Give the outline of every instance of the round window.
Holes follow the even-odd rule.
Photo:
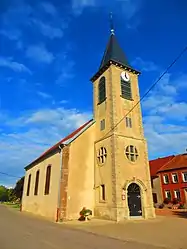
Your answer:
[[[135,162],[137,160],[138,156],[138,152],[135,146],[131,145],[129,146],[127,146],[125,152],[126,156],[130,161]]]
[[[106,161],[107,155],[107,151],[105,147],[101,147],[98,151],[97,159],[98,159],[99,164],[104,164]]]

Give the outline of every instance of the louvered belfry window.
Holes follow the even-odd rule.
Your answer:
[[[130,79],[129,81],[124,81],[121,77],[121,95],[123,98],[128,100],[132,100],[132,96],[131,85]]]
[[[98,87],[98,102],[99,104],[105,101],[106,97],[106,81],[104,76],[100,79]]]

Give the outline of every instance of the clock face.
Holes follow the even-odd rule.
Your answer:
[[[126,72],[122,72],[121,75],[122,79],[127,82],[130,80],[130,77],[128,73]]]

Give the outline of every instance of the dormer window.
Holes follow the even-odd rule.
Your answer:
[[[106,97],[106,87],[105,80],[106,82],[104,75],[100,80],[98,86],[98,104],[100,104],[105,101]]]

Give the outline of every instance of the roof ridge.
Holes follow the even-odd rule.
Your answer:
[[[171,156],[160,157],[153,159],[148,162],[150,162],[158,160],[166,159],[167,158],[175,156],[176,155],[169,155]]]
[[[176,155],[172,155],[172,159],[167,162],[163,165],[162,166],[157,172],[162,171],[162,167],[163,168],[174,160],[178,155],[174,156]]]
[[[78,133],[87,126],[89,126],[87,125],[95,120],[93,118],[91,119],[72,132],[70,133],[65,137],[56,143],[46,150],[39,156],[25,167],[25,169],[26,169],[35,163],[39,160],[41,160],[44,156],[48,155],[48,154],[56,149],[62,144],[63,144],[67,141],[73,138]]]

